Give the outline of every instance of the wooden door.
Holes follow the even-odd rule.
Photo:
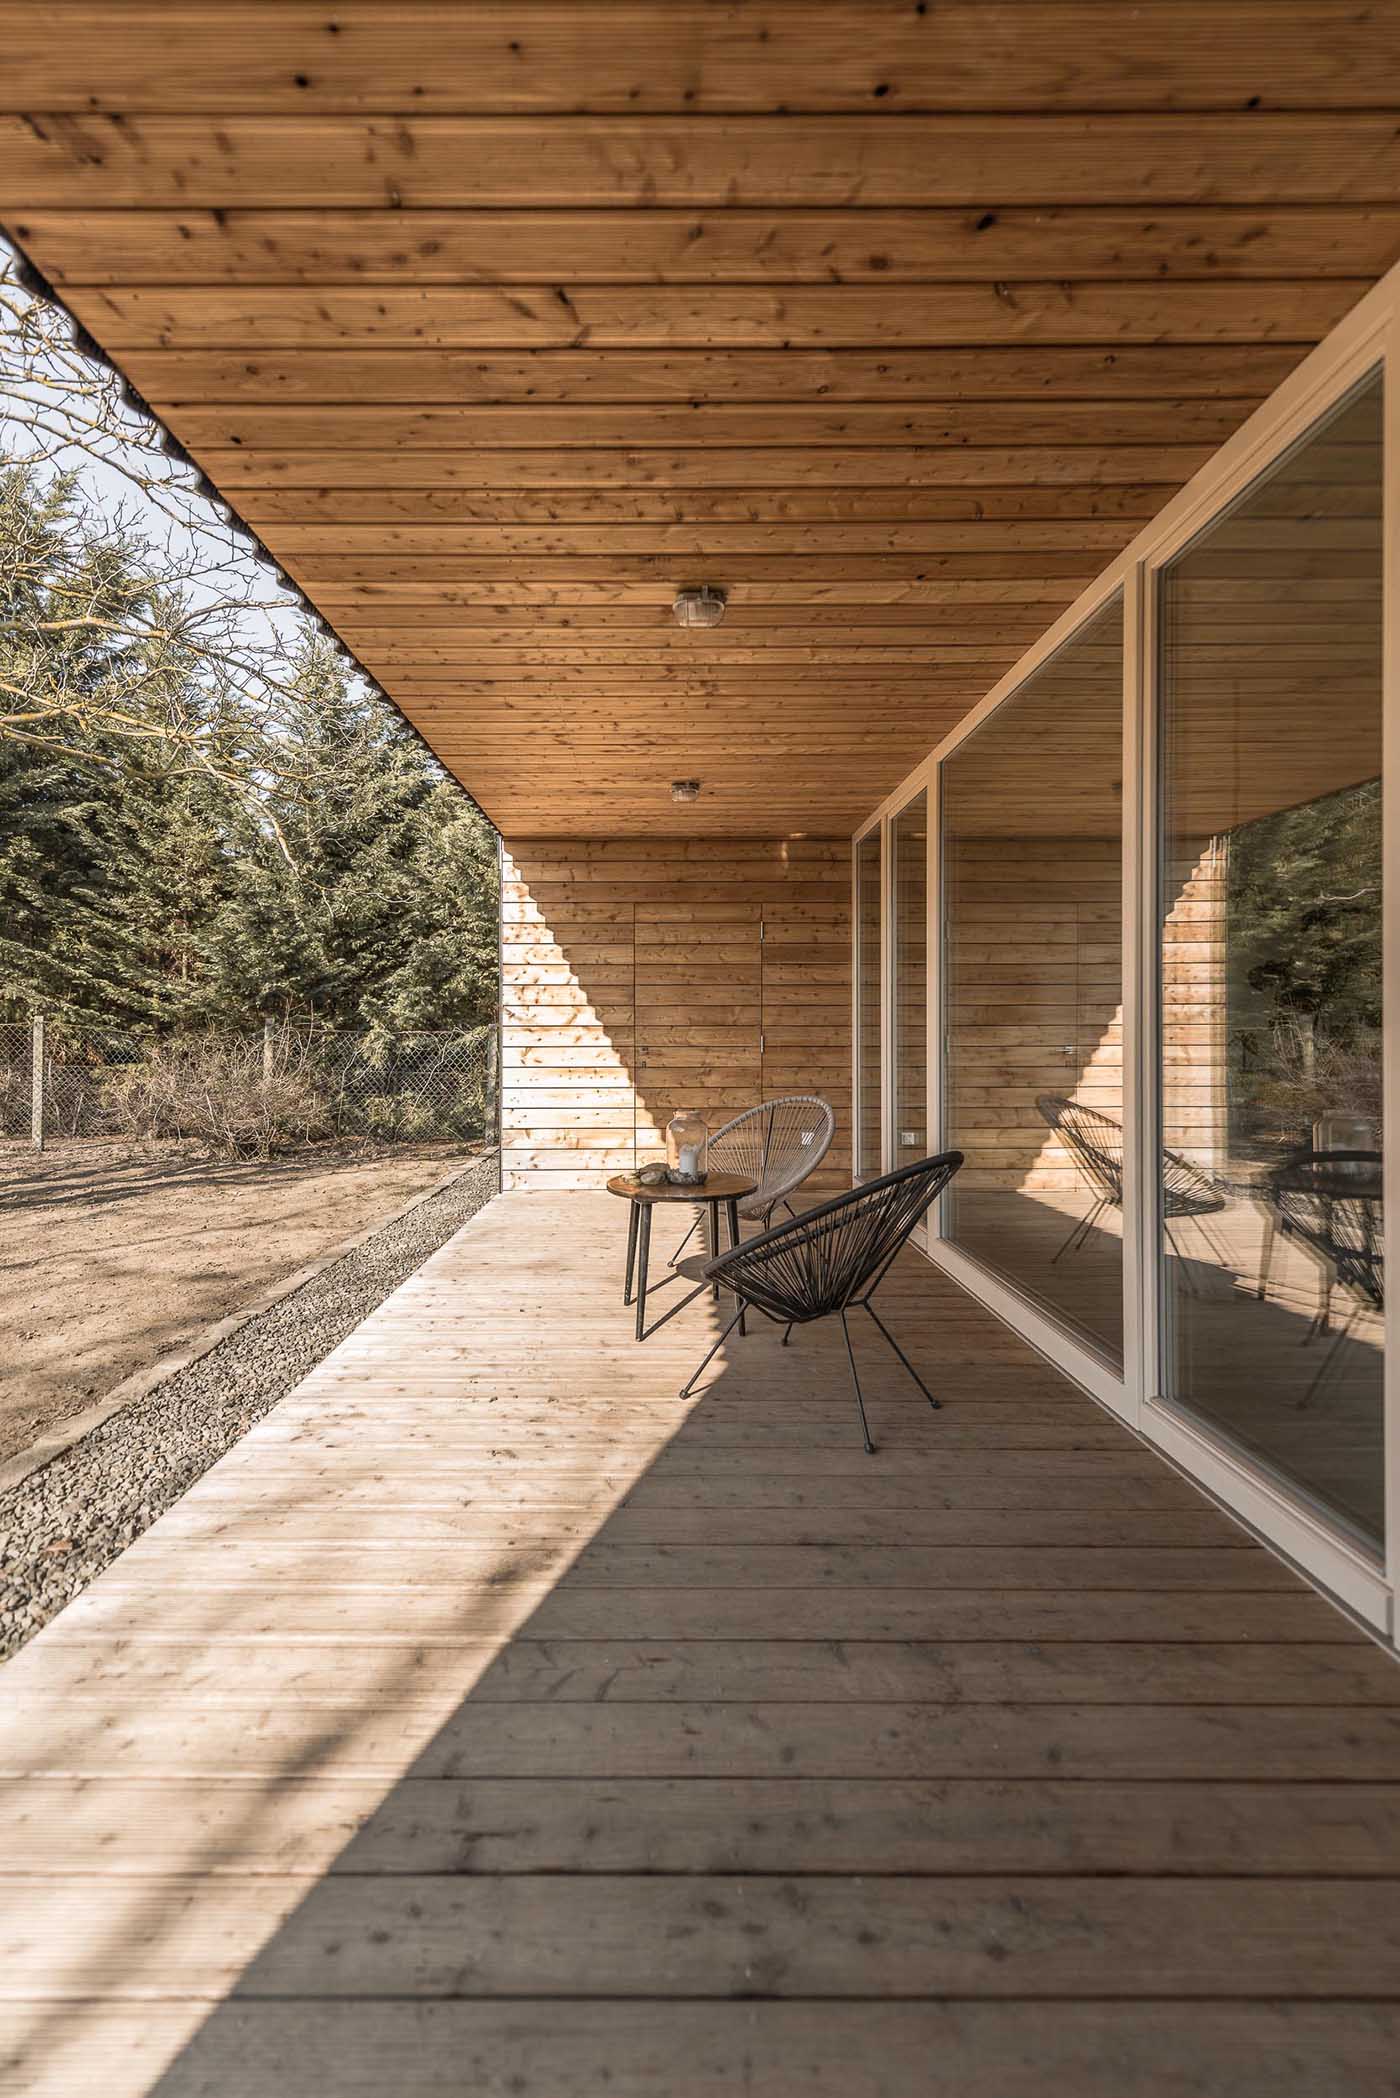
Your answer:
[[[637,905],[635,922],[636,1128],[638,1162],[660,1154],[666,1123],[679,1106],[698,1108],[713,1128],[762,1097],[763,977],[763,905],[757,901],[660,901]]]

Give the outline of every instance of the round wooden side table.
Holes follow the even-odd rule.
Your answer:
[[[607,1183],[608,1192],[629,1200],[629,1222],[624,1304],[632,1303],[634,1271],[637,1279],[636,1340],[647,1338],[645,1319],[651,1222],[654,1207],[666,1204],[702,1204],[707,1207],[711,1259],[719,1255],[719,1211],[726,1210],[730,1246],[739,1244],[738,1202],[756,1190],[757,1181],[738,1174],[711,1173],[703,1183],[687,1186],[664,1182],[655,1186],[639,1183],[633,1175],[617,1175]],[[653,1332],[711,1286],[703,1282],[656,1321]]]

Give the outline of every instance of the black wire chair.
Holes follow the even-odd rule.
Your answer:
[[[930,1404],[940,1406],[873,1307],[871,1298],[922,1217],[964,1162],[961,1152],[951,1151],[897,1169],[771,1229],[707,1263],[705,1276],[737,1297],[739,1308],[680,1392],[684,1399],[750,1307],[784,1328],[783,1345],[787,1345],[793,1328],[833,1315],[840,1316],[866,1451],[874,1453],[846,1314],[863,1307]]]
[[[1341,1286],[1352,1299],[1351,1309],[1301,1403],[1307,1406],[1339,1363],[1342,1348],[1365,1311],[1384,1314],[1384,1249],[1381,1153],[1372,1151],[1312,1151],[1299,1152],[1268,1174],[1261,1186],[1269,1219],[1258,1289],[1260,1299],[1266,1297],[1275,1233],[1296,1240],[1321,1263],[1324,1278],[1320,1307],[1304,1339],[1305,1343],[1331,1330],[1331,1297],[1334,1286]]]
[[[1085,1244],[1104,1209],[1123,1207],[1123,1133],[1121,1124],[1108,1115],[1062,1096],[1043,1094],[1036,1103],[1043,1120],[1066,1143],[1095,1196],[1088,1213],[1074,1225],[1054,1255],[1051,1264]],[[1229,1271],[1228,1255],[1203,1220],[1226,1209],[1227,1197],[1202,1170],[1180,1155],[1162,1146],[1160,1155],[1163,1231],[1178,1260],[1185,1288],[1194,1294],[1188,1261],[1172,1228],[1173,1221],[1190,1220],[1196,1224],[1217,1267]]]

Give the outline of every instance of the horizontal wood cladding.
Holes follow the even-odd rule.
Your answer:
[[[950,1136],[968,1158],[959,1184],[969,1193],[996,1188],[1069,1195],[1079,1180],[1074,1157],[1037,1112],[1036,1099],[1045,1092],[1069,1096],[1122,1121],[1121,852],[1116,839],[1050,836],[1042,838],[960,838],[954,849],[947,955],[948,1109]]]
[[[353,0],[330,11],[301,0],[0,0],[0,219],[236,509],[509,836],[848,835],[1400,255],[1399,13],[1349,0],[1004,0],[670,0],[488,0],[480,6]],[[1357,462],[1342,443],[1319,455],[1295,587],[1327,582],[1379,521],[1349,498]],[[1265,518],[1218,572],[1222,625],[1290,552],[1287,518]],[[729,593],[725,628],[678,642],[666,613],[677,591],[703,581]],[[668,778],[695,771],[711,783],[692,820],[668,803]]]
[[[1400,204],[1400,140],[1392,117],[1384,114],[1226,114],[1058,115],[1051,109],[1008,116],[818,116],[704,118],[556,116],[544,124],[510,117],[429,118],[407,109],[377,117],[258,114],[225,117],[214,132],[207,117],[142,113],[139,127],[98,110],[47,112],[32,99],[16,110],[9,67],[0,78],[0,199],[15,220],[36,208],[299,209],[704,207],[746,210],[830,207],[995,208],[1136,203],[1145,206],[1336,204],[1364,208]]]
[[[955,887],[947,939],[950,1133],[968,1159],[960,1184],[969,1191],[1013,1190],[1067,1202],[1084,1189],[1083,1171],[1062,1139],[1051,1131],[1035,1105],[1042,1093],[1066,1097],[1123,1122],[1122,863],[1118,839],[1053,836],[959,840],[950,870]],[[1165,1143],[1209,1167],[1224,1163],[1227,1077],[1223,870],[1218,851],[1208,846],[1169,871],[1172,901],[1164,920],[1161,973],[1165,1023],[1163,1129]]]
[[[102,302],[105,340],[113,347],[242,344],[286,349],[307,342],[507,348],[518,346],[664,347],[673,343],[734,348],[816,345],[863,348],[876,341],[896,345],[995,344],[1005,339],[1052,343],[1153,342],[1169,329],[1181,341],[1311,341],[1328,329],[1360,297],[1368,279],[1186,284],[1088,283],[943,284],[931,287],[849,285],[784,287],[576,286],[563,295],[558,287],[349,286],[302,289],[294,285],[106,288]]]
[[[844,841],[679,838],[663,840],[514,840],[508,848],[503,906],[503,1161],[507,1186],[601,1186],[609,1174],[661,1154],[665,1124],[679,1106],[697,1107],[714,1127],[756,1101],[795,1091],[819,1091],[838,1111],[838,1137],[815,1185],[839,1188],[849,1179],[850,1003],[849,978],[849,849]]]
[[[1032,447],[934,442],[918,443],[870,447],[844,440],[826,445],[775,445],[773,422],[749,444],[719,443],[716,427],[707,421],[687,429],[677,445],[530,447],[497,443],[448,442],[468,426],[461,413],[435,424],[419,415],[396,424],[400,448],[386,450],[382,434],[361,423],[364,447],[248,451],[213,443],[202,447],[204,462],[250,512],[257,507],[248,493],[261,487],[538,489],[746,487],[763,490],[815,487],[1050,487],[1179,481],[1207,462],[1213,448],[1205,443],[1040,445]],[[238,435],[225,411],[209,410],[222,417],[231,438]],[[305,435],[283,418],[285,435]]]
[[[79,212],[32,211],[15,227],[21,237],[42,245],[69,284],[397,284],[410,269],[417,284],[540,284],[566,277],[573,284],[897,284],[1029,280],[1065,271],[1099,280],[1326,278],[1383,271],[1400,251],[1400,209],[1384,206],[1356,213],[1335,205],[1284,206],[1274,211],[1205,205],[1151,210],[1121,205],[1005,209],[990,215],[970,209],[839,209],[732,214],[723,212],[506,210],[472,213],[432,209],[109,211],[99,223]],[[1194,359],[1170,349],[1156,351],[1155,369],[1188,377]],[[239,359],[225,357],[217,375],[224,385],[247,375]],[[1136,369],[1150,375],[1155,361],[1145,353]]]
[[[211,401],[363,401],[367,394],[386,403],[664,402],[682,400],[877,401],[1062,399],[1149,400],[1155,396],[1252,398],[1293,367],[1289,347],[1211,343],[1185,347],[986,344],[967,349],[946,346],[840,351],[822,347],[747,348],[742,358],[726,350],[688,346],[601,351],[573,346],[486,351],[455,346],[351,345],[340,342],[242,351],[133,345],[121,360],[142,392],[179,406]],[[616,215],[617,255],[629,253],[630,214]],[[464,214],[463,240],[471,227],[491,223],[496,214]],[[63,224],[86,228],[92,221],[72,213]],[[46,252],[63,254],[56,239]]]
[[[6,58],[5,107],[80,112],[128,109],[207,113],[361,111],[671,112],[933,110],[1035,111],[1056,104],[1081,111],[1389,108],[1400,63],[1400,24],[1386,8],[1330,0],[1162,0],[1150,7],[1106,10],[1094,0],[1038,0],[990,10],[978,0],[947,0],[923,9],[899,0],[770,0],[760,9],[686,0],[567,4],[498,0],[465,8],[343,0],[333,13],[304,1],[102,6],[88,0],[59,0],[40,9],[11,0],[0,11]]]

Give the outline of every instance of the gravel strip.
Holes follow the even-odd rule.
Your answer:
[[[0,1498],[0,1659],[15,1651],[89,1584],[397,1287],[500,1189],[499,1155],[493,1152],[181,1370],[109,1418]]]

